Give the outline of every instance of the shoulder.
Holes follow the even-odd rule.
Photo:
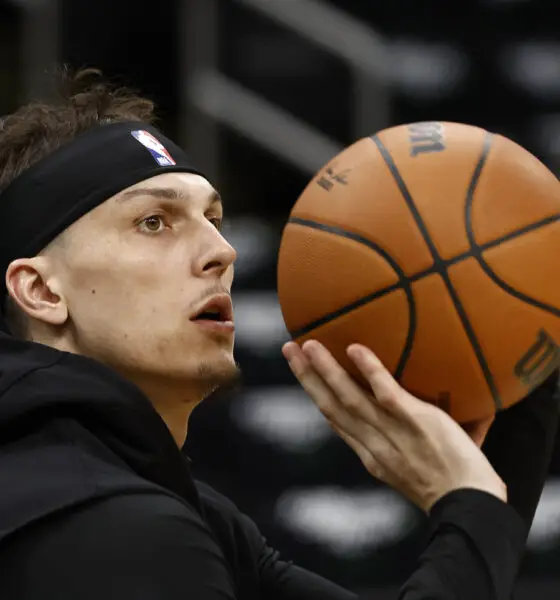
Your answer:
[[[217,520],[227,524],[235,530],[240,529],[249,530],[253,533],[258,531],[255,524],[246,514],[241,511],[235,503],[206,483],[197,480],[195,484],[199,494],[206,517],[213,523]]]
[[[240,560],[240,552],[242,552],[246,559],[254,561],[258,559],[266,545],[266,540],[253,520],[239,509],[237,505],[228,498],[207,484],[198,480],[195,482],[201,501],[206,519],[208,523],[217,537],[229,560],[232,560],[234,554],[236,562]]]
[[[82,559],[86,556],[94,556],[104,561],[123,552],[140,559],[146,551],[146,540],[150,539],[150,547],[156,546],[162,551],[169,547],[178,548],[182,544],[186,548],[190,545],[203,546],[217,556],[220,552],[202,519],[194,509],[172,497],[161,494],[142,493],[138,494],[124,494],[100,500],[94,500],[73,509],[68,509],[52,515],[18,533],[4,547],[12,554],[22,547],[28,555],[35,553],[48,557],[49,553],[72,548],[81,554]]]
[[[195,485],[204,506],[212,508],[232,517],[241,515],[239,508],[228,498],[206,483],[196,479]]]
[[[115,585],[139,594],[137,598],[143,598],[143,591],[152,586],[160,592],[154,598],[169,591],[169,598],[174,598],[188,581],[191,588],[200,592],[201,598],[212,585],[226,598],[232,597],[232,580],[222,551],[211,532],[196,511],[171,497],[157,494],[129,494],[92,502],[85,506],[53,516],[23,531],[6,544],[0,554],[0,587],[10,587],[26,573],[35,589],[55,590],[64,581],[65,590],[74,590],[79,598],[102,597],[106,590]],[[84,586],[90,586],[84,597]]]

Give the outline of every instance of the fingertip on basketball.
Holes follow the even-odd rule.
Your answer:
[[[282,346],[281,351],[283,355],[286,360],[289,360],[295,349],[296,344],[292,341],[291,341],[284,343]]]
[[[297,342],[291,341],[286,343],[282,347],[282,353],[284,357],[292,367],[296,362],[299,364],[305,364],[306,360],[306,356],[302,349]]]
[[[347,347],[346,352],[347,356],[354,362],[362,360],[365,354],[365,349],[362,345],[358,344],[352,344]]]
[[[313,350],[316,346],[317,344],[314,340],[310,339],[311,340],[306,340],[301,346],[301,347],[304,352],[308,352]]]
[[[382,366],[382,363],[372,350],[361,344],[354,343],[348,346],[346,352],[348,357],[357,364],[359,363],[366,367],[370,367],[370,368]]]

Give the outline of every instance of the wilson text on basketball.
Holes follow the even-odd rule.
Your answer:
[[[544,330],[540,330],[535,341],[529,349],[515,365],[514,370],[515,375],[526,385],[531,388],[536,386],[541,383],[560,366],[560,348],[553,338]]]
[[[446,149],[444,141],[444,128],[441,123],[433,122],[424,122],[420,123],[415,123],[408,126],[410,145],[410,153],[413,158],[420,154],[438,152],[440,152]]]

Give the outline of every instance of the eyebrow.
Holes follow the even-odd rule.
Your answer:
[[[187,201],[191,198],[189,194],[178,190],[174,188],[157,188],[147,187],[145,188],[137,188],[123,192],[116,197],[115,200],[120,203],[141,196],[149,196],[157,198],[164,198],[176,201]],[[219,193],[214,189],[210,197],[210,204],[222,203],[222,199]]]

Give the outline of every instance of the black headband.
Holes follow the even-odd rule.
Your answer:
[[[9,264],[16,258],[35,256],[72,223],[112,196],[128,187],[157,175],[169,172],[185,172],[204,175],[195,168],[181,149],[155,128],[144,123],[127,122],[102,125],[81,135],[32,166],[5,188],[0,194],[0,222],[4,225],[0,241],[0,264],[2,276],[0,282],[0,302],[6,294],[5,273]]]

